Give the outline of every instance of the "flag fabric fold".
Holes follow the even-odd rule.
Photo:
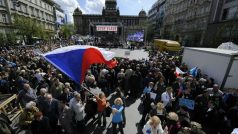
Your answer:
[[[115,53],[110,51],[96,47],[84,45],[73,45],[75,46],[70,46],[59,48],[50,52],[46,53],[42,55],[45,59],[61,71],[73,80],[78,83],[80,83],[84,80],[87,69],[89,69],[90,65],[97,63],[102,63],[106,64],[109,68],[112,68],[116,66],[115,60],[112,59],[115,55]]]
[[[195,68],[190,69],[189,74],[193,76],[194,77],[196,77],[198,72],[198,67],[193,67]]]
[[[186,74],[186,72],[184,72],[178,67],[176,67],[175,75],[178,77],[180,74]]]

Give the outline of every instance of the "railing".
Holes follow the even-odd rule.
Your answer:
[[[17,99],[17,95],[16,94],[12,95],[8,94],[3,94],[1,95],[0,96],[1,100],[0,101],[0,109],[3,113],[7,115],[10,120],[12,121],[18,117],[22,112],[23,110],[20,104],[17,107],[15,104],[15,100]]]

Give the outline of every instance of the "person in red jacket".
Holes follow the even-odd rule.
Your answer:
[[[98,108],[97,107],[98,111],[98,126],[101,127],[101,120],[103,117],[103,128],[107,127],[106,126],[106,112],[105,110],[107,106],[107,101],[104,93],[100,93],[97,97],[96,95],[97,104]]]

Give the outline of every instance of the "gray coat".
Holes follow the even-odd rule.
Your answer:
[[[67,134],[73,134],[73,130],[72,125],[73,119],[72,121],[73,117],[73,111],[66,105],[62,110],[61,112],[60,110],[59,121],[59,122],[64,130],[65,130]]]

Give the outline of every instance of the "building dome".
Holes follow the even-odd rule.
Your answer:
[[[143,9],[139,12],[139,16],[142,17],[146,17],[146,13]]]
[[[81,15],[82,15],[82,11],[77,7],[74,11],[74,14]]]

